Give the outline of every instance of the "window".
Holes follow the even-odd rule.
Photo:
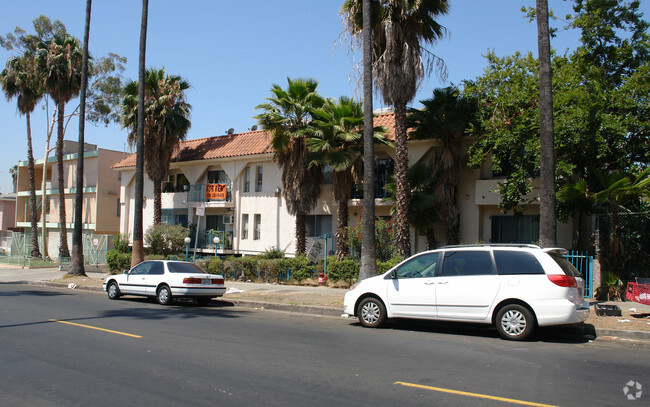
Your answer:
[[[256,183],[255,192],[262,192],[263,176],[263,166],[257,166],[256,169]]]
[[[545,274],[544,270],[534,255],[528,252],[500,250],[495,250],[494,255],[497,271],[499,275],[532,274]]]
[[[528,244],[537,242],[539,239],[539,215],[522,215],[518,216],[498,215],[494,215],[490,217],[491,219],[491,243],[513,243]]]
[[[250,192],[250,167],[246,167],[244,171],[244,177],[243,184],[244,182],[243,188],[243,192]]]
[[[488,275],[493,274],[491,257],[489,251],[446,251],[444,257],[441,275],[446,277],[459,276]]]
[[[255,214],[254,217],[254,229],[253,240],[260,240],[261,236],[261,215],[259,214]]]
[[[437,266],[440,253],[428,253],[411,259],[400,266],[395,271],[396,278],[410,278],[433,277]]]
[[[150,261],[141,263],[134,268],[129,274],[136,275],[160,275],[164,274],[163,263],[159,262]]]
[[[119,218],[121,215],[121,211],[120,198],[117,198],[117,209],[116,216]]]
[[[321,236],[325,234],[332,235],[332,215],[306,215],[305,218],[307,234],[307,237],[316,237]]]
[[[249,218],[249,214],[242,214],[242,224],[241,235],[241,239],[248,239]]]
[[[230,186],[230,180],[226,173],[222,170],[216,170],[212,171],[208,171],[207,177],[208,179],[208,183],[227,184],[229,188]]]
[[[180,224],[185,227],[189,226],[188,225],[188,219],[187,210],[183,209],[176,210],[174,209],[164,209],[163,207],[161,215],[161,223],[171,225],[176,225]]]
[[[323,181],[325,185],[331,185],[332,183],[333,168],[328,164],[326,164],[323,168],[322,170],[324,179],[324,181]]]

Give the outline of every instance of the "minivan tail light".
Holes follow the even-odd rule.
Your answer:
[[[548,279],[555,284],[561,287],[577,287],[577,282],[575,278],[574,277],[561,274],[557,275],[548,275]]]

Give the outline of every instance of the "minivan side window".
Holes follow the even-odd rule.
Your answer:
[[[535,256],[531,253],[520,251],[494,250],[494,255],[497,271],[499,275],[516,275],[545,274],[543,267],[541,265]]]
[[[434,276],[440,253],[428,253],[416,257],[399,266],[395,271],[395,278],[409,278],[432,277]]]
[[[460,276],[487,275],[494,274],[493,270],[491,257],[489,251],[446,251],[443,260],[441,276],[445,277]]]

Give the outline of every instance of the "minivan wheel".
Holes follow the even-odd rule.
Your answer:
[[[535,321],[533,315],[526,307],[512,303],[501,308],[496,317],[496,327],[502,338],[509,340],[525,340],[532,334],[535,329]]]
[[[386,310],[384,304],[378,299],[370,297],[361,301],[357,310],[358,318],[362,326],[373,328],[381,326],[384,322],[386,318]]]

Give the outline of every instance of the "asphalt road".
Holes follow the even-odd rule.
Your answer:
[[[385,329],[372,330],[360,327],[354,320],[286,314],[261,310],[242,310],[217,302],[207,307],[185,304],[163,307],[140,298],[110,301],[102,294],[0,283],[0,406],[124,406],[128,405],[187,406],[294,406],[502,406],[506,405],[613,406],[650,404],[650,347],[649,343],[597,340],[589,343],[547,332],[535,342],[516,343],[499,340],[496,331],[419,322],[395,322]],[[641,399],[629,403],[622,389],[631,379],[645,386]]]

